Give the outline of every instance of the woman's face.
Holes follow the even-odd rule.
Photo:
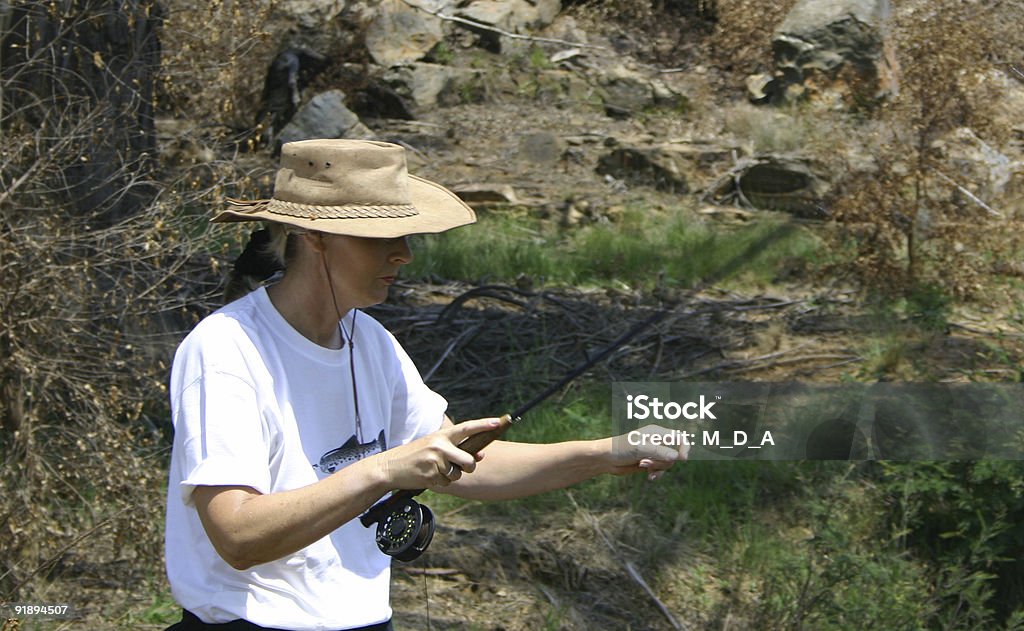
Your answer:
[[[381,239],[325,234],[322,237],[324,262],[328,269],[330,278],[333,283],[339,306],[344,305],[342,309],[367,307],[386,301],[389,286],[396,280],[400,268],[411,261],[413,257],[406,238]]]

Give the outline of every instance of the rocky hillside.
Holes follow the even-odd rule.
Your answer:
[[[564,6],[558,0],[389,0],[374,3],[300,0],[270,4],[245,15],[177,0],[165,26],[170,68],[202,65],[179,48],[187,28],[205,20],[215,39],[190,44],[188,54],[231,49],[224,64],[174,78],[169,97],[211,97],[191,102],[193,132],[183,140],[188,121],[164,119],[163,150],[176,161],[213,159],[212,142],[202,132],[212,121],[240,134],[271,169],[271,155],[281,142],[312,137],[376,138],[402,143],[411,150],[412,169],[450,185],[474,205],[522,205],[570,223],[612,217],[621,204],[683,207],[718,215],[715,208],[783,211],[814,219],[834,219],[848,211],[839,198],[860,181],[913,171],[936,204],[954,203],[970,220],[1020,219],[1024,128],[1016,113],[1024,100],[1024,74],[1011,55],[1012,41],[999,43],[1000,59],[992,59],[993,43],[981,25],[1000,24],[999,6],[973,16],[975,32],[947,33],[946,50],[926,51],[931,32],[950,20],[928,19],[936,3],[875,0],[806,0],[775,3],[767,10],[744,1],[631,3],[608,0]],[[940,86],[919,67],[942,67],[952,60],[955,79]],[[956,112],[939,103],[914,114],[914,98],[966,100]],[[927,155],[930,165],[919,173],[912,153]],[[930,124],[927,138],[914,138],[914,125]],[[933,53],[926,65],[914,55]]]

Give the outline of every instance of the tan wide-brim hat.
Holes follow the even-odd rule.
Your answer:
[[[437,184],[408,173],[404,148],[395,144],[363,140],[331,139],[301,141],[284,144],[281,153],[281,165],[277,174],[272,198],[252,201],[228,200],[230,206],[212,218],[213,222],[272,221],[321,232],[362,237],[391,238],[421,233],[435,233],[475,222],[475,212],[452,192]]]

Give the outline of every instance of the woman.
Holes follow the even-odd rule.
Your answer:
[[[168,498],[166,537],[168,575],[174,596],[186,611],[174,629],[199,629],[230,622],[229,629],[390,629],[389,558],[377,550],[372,529],[364,528],[356,518],[392,490],[429,488],[476,500],[514,498],[564,487],[603,473],[622,474],[646,469],[654,478],[680,455],[671,449],[629,456],[611,450],[611,439],[540,445],[496,441],[474,456],[456,447],[466,438],[498,426],[498,419],[473,420],[454,425],[445,415],[446,401],[426,387],[402,347],[382,326],[359,309],[383,302],[401,267],[413,259],[405,237],[417,233],[435,233],[476,221],[472,210],[447,189],[407,173],[404,152],[400,146],[367,141],[317,140],[285,144],[272,200],[236,202],[213,221],[269,221],[268,247],[283,259],[284,274],[273,285],[256,289],[206,318],[184,340],[176,353],[171,380],[172,413],[175,430]]]

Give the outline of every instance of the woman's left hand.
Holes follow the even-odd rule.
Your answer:
[[[611,438],[612,473],[616,475],[625,475],[645,471],[649,480],[656,480],[677,461],[687,459],[690,446],[686,444],[673,444],[679,441],[679,432],[656,425],[648,425]]]

